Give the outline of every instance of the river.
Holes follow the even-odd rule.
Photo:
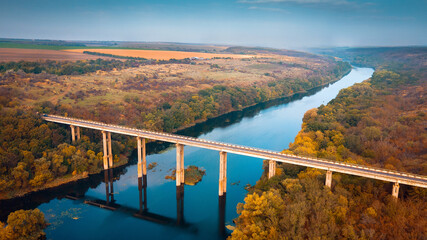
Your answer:
[[[45,217],[51,224],[45,231],[49,239],[209,239],[221,239],[230,232],[224,225],[232,225],[232,220],[237,217],[236,205],[243,200],[247,192],[244,188],[246,184],[255,184],[263,172],[262,160],[228,153],[227,178],[227,192],[225,198],[218,198],[219,153],[215,151],[186,146],[184,150],[184,166],[195,165],[206,170],[206,174],[201,182],[194,186],[185,186],[183,192],[178,192],[174,181],[166,180],[165,176],[175,167],[175,148],[171,147],[165,150],[147,156],[147,163],[156,162],[158,165],[147,173],[146,189],[138,187],[137,169],[135,164],[113,170],[114,174],[112,195],[115,201],[110,206],[117,207],[116,211],[88,204],[85,201],[105,204],[107,190],[111,191],[111,184],[106,185],[102,175],[61,188],[42,192],[7,204],[14,208],[21,206],[28,208],[37,207],[45,213]],[[205,139],[280,151],[287,148],[301,128],[303,114],[308,110],[327,103],[337,95],[340,90],[371,77],[374,70],[369,68],[353,68],[351,72],[340,80],[320,90],[288,99],[274,102],[250,108],[241,112],[230,114],[195,126],[180,133]],[[65,196],[73,193],[78,198],[74,200]]]

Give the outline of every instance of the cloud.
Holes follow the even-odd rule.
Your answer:
[[[267,3],[287,3],[306,4],[319,4],[338,5],[351,5],[355,3],[351,2],[350,2],[346,0],[240,0],[237,2],[242,3],[258,4]]]
[[[378,20],[382,20],[399,21],[413,21],[417,20],[417,18],[413,16],[383,16],[375,15],[371,15],[369,16],[353,16],[349,17],[350,19],[359,20],[367,19]]]
[[[354,9],[361,8],[361,7],[370,5],[372,4],[368,2],[362,3],[357,3],[352,1],[346,0],[239,0],[237,1],[238,3],[258,5],[265,4],[291,4],[304,6],[309,7],[323,7],[341,9],[345,8],[350,9]]]
[[[275,12],[288,13],[290,12],[286,10],[281,8],[272,8],[264,7],[252,6],[247,9],[251,10],[255,10],[268,11]]]

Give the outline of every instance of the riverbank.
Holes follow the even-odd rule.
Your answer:
[[[65,176],[58,178],[57,178],[52,181],[47,183],[42,187],[27,189],[20,189],[16,191],[11,191],[7,193],[4,193],[0,194],[0,201],[3,200],[12,200],[10,199],[25,197],[33,193],[34,193],[45,190],[58,187],[62,185],[81,180],[89,177],[89,173],[85,173],[81,174],[77,174],[75,175],[69,174]]]
[[[192,123],[186,125],[178,128],[173,131],[172,132],[172,133],[176,133],[184,131],[187,129],[191,128],[198,124],[201,124],[205,122],[217,119],[232,113],[243,112],[249,109],[253,108],[257,106],[264,105],[271,103],[278,102],[276,101],[286,100],[301,94],[305,94],[312,91],[323,88],[340,80],[351,72],[353,68],[349,68],[348,71],[345,72],[339,77],[330,81],[324,83],[318,86],[307,89],[306,90],[297,92],[283,96],[266,100],[267,101],[252,104],[246,106],[241,109],[236,109],[230,110],[220,115],[205,119],[206,120],[197,120]]]
[[[5,200],[12,200],[16,198],[22,198],[27,196],[38,192],[47,190],[60,187],[71,183],[90,178],[93,175],[98,175],[104,170],[100,169],[98,172],[92,173],[85,172],[80,174],[68,174],[59,178],[55,178],[55,179],[45,184],[41,187],[34,188],[20,189],[16,191],[12,191],[5,193],[0,193],[0,201]],[[125,166],[128,164],[128,160],[125,156],[121,156],[120,161],[114,163],[112,169],[113,169]]]

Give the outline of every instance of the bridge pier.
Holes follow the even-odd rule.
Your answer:
[[[329,171],[329,169],[326,173],[326,178],[325,185],[330,188],[331,188],[332,182],[332,171]]]
[[[226,193],[227,179],[226,175],[227,167],[227,153],[221,151],[220,154],[220,162],[219,181],[219,196],[223,196],[224,193]]]
[[[138,178],[140,178],[147,175],[146,160],[146,142],[145,138],[143,138],[137,137],[137,145],[138,159],[138,163],[137,167],[138,171]]]
[[[105,170],[112,167],[113,165],[112,149],[111,142],[111,134],[110,132],[102,131],[103,139],[103,162],[104,170]]]
[[[108,168],[108,159],[107,142],[107,135],[105,131],[102,131],[103,139],[103,162],[104,170],[107,170]]]
[[[107,132],[108,140],[108,153],[109,167],[112,168],[113,166],[113,162],[112,147],[111,136],[111,132]]]
[[[75,128],[73,125],[70,125],[71,131],[71,137],[72,143],[74,143],[76,139]]]
[[[276,161],[272,160],[269,160],[269,164],[268,179],[273,178],[271,177],[275,176],[276,172]]]
[[[395,199],[397,202],[399,191],[399,189],[400,187],[398,182],[397,182],[393,185],[392,194],[392,195]]]
[[[80,140],[81,135],[80,134],[80,127],[78,126],[76,126],[76,132],[77,140]]]
[[[180,144],[176,144],[176,186],[179,186],[184,183],[184,175],[185,171],[184,166],[184,145]]]

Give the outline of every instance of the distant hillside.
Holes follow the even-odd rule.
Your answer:
[[[427,47],[373,47],[371,48],[342,48],[320,49],[315,49],[312,51],[321,54],[340,57],[344,60],[349,61],[354,65],[372,67],[377,67],[382,66],[382,67],[405,68],[416,68],[427,67],[427,61],[426,57],[427,53]]]
[[[319,55],[311,54],[311,53],[295,51],[291,50],[279,49],[270,48],[256,47],[249,47],[233,46],[235,47],[230,47],[224,50],[224,52],[232,53],[237,54],[274,54],[291,56],[296,57],[315,58],[319,58]]]

